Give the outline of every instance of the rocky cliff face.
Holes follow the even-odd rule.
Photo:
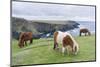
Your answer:
[[[12,31],[21,32],[25,32],[30,31],[36,33],[41,33],[52,32],[58,30],[65,31],[70,30],[75,28],[79,28],[78,27],[79,24],[77,22],[73,21],[54,21],[57,23],[51,24],[49,20],[49,24],[48,21],[43,22],[42,20],[42,22],[39,20],[35,21],[37,20],[33,21],[35,20],[31,21],[29,21],[22,18],[18,18],[12,17]],[[51,20],[51,22],[52,22],[52,21]],[[59,25],[59,23],[60,23],[60,24]],[[61,23],[62,23],[62,24],[61,25]],[[63,23],[64,23],[64,24],[63,25]]]
[[[79,28],[78,27],[79,24],[77,22],[73,21],[50,21],[52,20],[46,21],[34,20],[32,21],[26,20],[22,18],[20,18],[12,17],[11,28],[12,26],[12,36],[16,38],[17,37],[18,38],[20,32],[30,32],[28,31],[35,33],[33,34],[38,34],[43,33],[41,34],[53,33],[55,31],[59,30],[63,31],[67,31],[75,28]],[[50,23],[53,22],[55,23]]]

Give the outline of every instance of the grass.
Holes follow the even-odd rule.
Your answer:
[[[33,40],[33,42],[30,46],[29,43],[27,47],[26,45],[24,48],[19,48],[17,44],[18,44],[18,41],[13,39],[12,42],[12,65],[20,65],[35,64],[43,64],[47,63],[45,64],[52,63],[58,63],[67,62],[65,63],[69,62],[73,62],[84,61],[92,61],[96,60],[95,57],[95,37],[93,34],[92,36],[88,36],[84,37],[86,36],[79,37],[75,37],[75,39],[78,43],[80,47],[79,52],[77,55],[68,54],[64,55],[62,55],[62,53],[56,50],[53,50],[53,38],[43,39],[41,39]],[[60,47],[61,49],[61,46]]]

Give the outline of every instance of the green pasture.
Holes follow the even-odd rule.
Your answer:
[[[80,48],[79,49],[79,53],[76,55],[64,53],[66,54],[64,55],[60,52],[62,51],[54,50],[53,49],[53,38],[47,38],[47,39],[45,38],[33,40],[33,42],[30,46],[28,41],[28,45],[23,48],[19,48],[18,45],[18,41],[14,39],[12,39],[12,45],[11,43],[12,49],[11,47],[12,51],[12,65],[20,65],[35,64],[41,64],[56,63],[71,62],[86,61],[95,61],[95,37],[93,34],[92,36],[88,36],[84,37],[86,36],[78,37],[80,36],[75,37],[75,39],[78,43]],[[61,49],[61,46],[60,47]]]

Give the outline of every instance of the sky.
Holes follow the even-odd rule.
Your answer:
[[[91,6],[84,6],[70,5],[55,4],[38,3],[26,2],[17,2],[13,1],[12,4],[12,15],[13,17],[17,17],[24,18],[30,20],[68,20],[83,21],[95,21],[95,7]]]

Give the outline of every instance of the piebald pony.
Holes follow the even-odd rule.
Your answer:
[[[70,46],[73,53],[74,54],[76,55],[77,54],[79,49],[79,45],[78,44],[72,36],[72,35],[67,32],[56,31],[55,33],[54,31],[54,48],[53,49],[57,48],[58,46],[58,44],[62,44],[62,53],[66,52],[65,51],[65,47],[66,49],[69,45]]]

